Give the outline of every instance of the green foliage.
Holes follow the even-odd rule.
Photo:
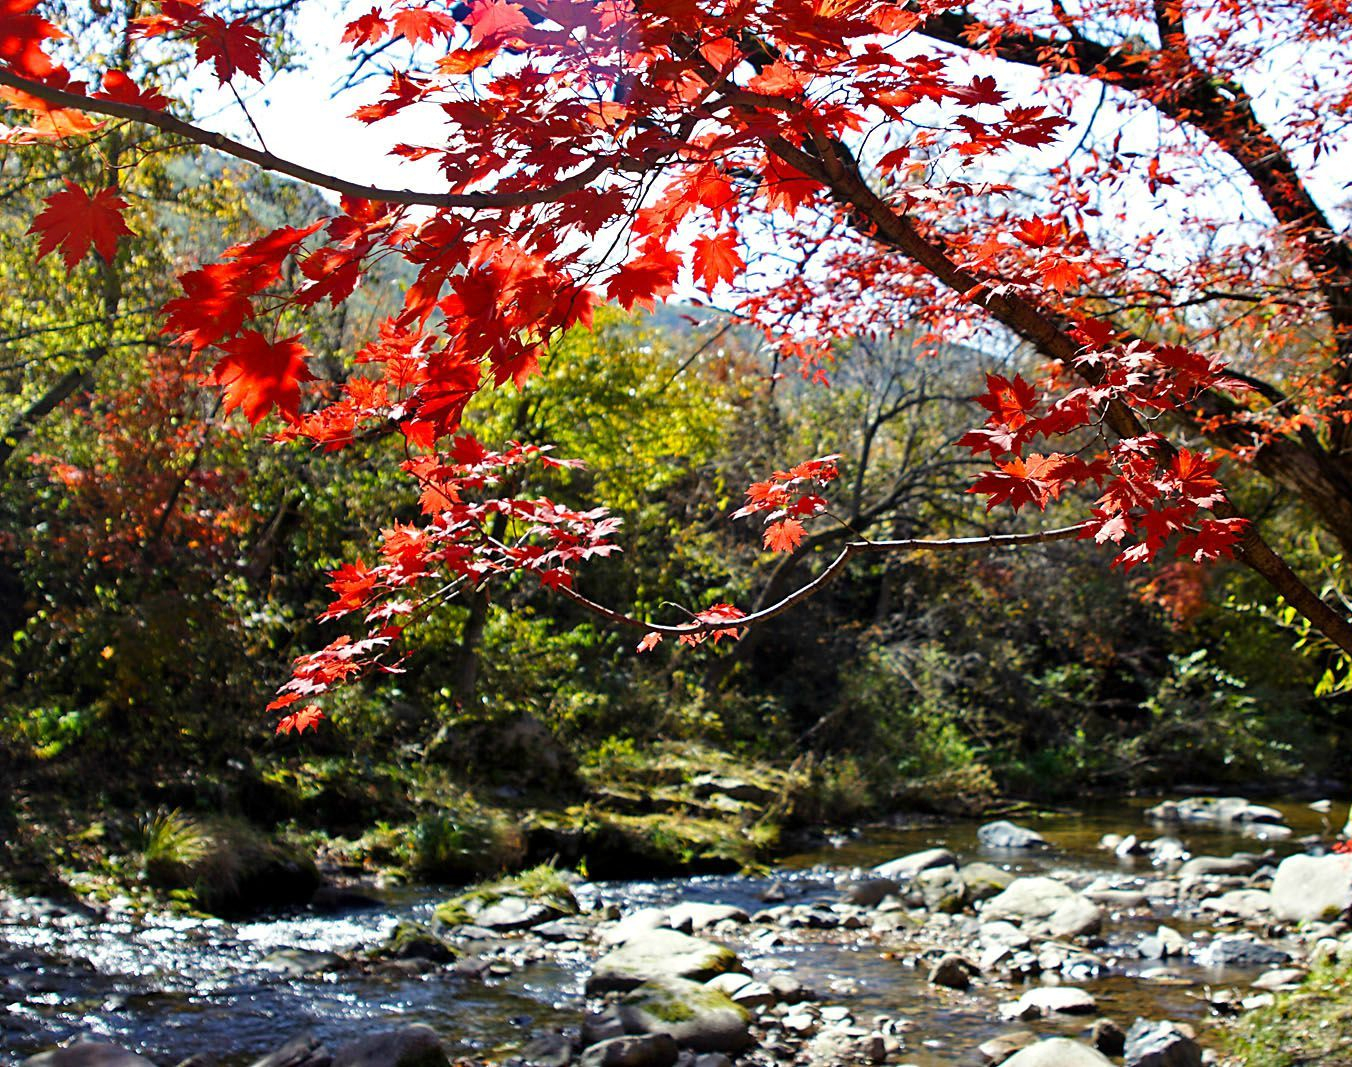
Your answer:
[[[1352,970],[1345,965],[1326,963],[1315,966],[1297,991],[1277,994],[1273,1004],[1245,1014],[1232,1026],[1219,1031],[1225,1051],[1231,1055],[1238,1067],[1299,1067],[1317,1064],[1321,1067],[1352,1067]]]
[[[210,847],[210,841],[199,822],[178,809],[156,814],[145,826],[141,848],[142,866],[150,881],[162,884],[173,884],[187,869],[200,862]]]

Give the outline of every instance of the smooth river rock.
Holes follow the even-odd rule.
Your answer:
[[[372,1034],[341,1048],[334,1055],[331,1067],[449,1067],[449,1061],[440,1039],[435,1030],[425,1024],[412,1024]]]
[[[949,866],[956,867],[958,863],[956,856],[947,848],[932,848],[897,858],[874,867],[871,872],[874,877],[906,882],[913,880],[921,871],[937,867]]]
[[[1030,829],[1005,820],[999,820],[981,826],[978,830],[978,839],[981,845],[987,848],[1001,850],[1021,850],[1046,848],[1048,843],[1042,835]]]
[[[1284,859],[1278,867],[1271,890],[1272,910],[1278,918],[1289,921],[1333,920],[1342,916],[1352,905],[1352,854],[1332,854],[1324,856],[1293,855]]]
[[[1067,1038],[1052,1038],[1027,1046],[1003,1062],[1003,1067],[1112,1067],[1112,1061],[1091,1047]]]
[[[1137,1019],[1127,1034],[1124,1056],[1127,1067],[1202,1067],[1202,1050],[1190,1034],[1186,1033],[1172,1022]]]
[[[602,1041],[586,1049],[577,1060],[579,1067],[669,1067],[677,1061],[679,1049],[674,1039],[668,1033],[640,1036],[621,1036]]]
[[[586,985],[587,992],[627,991],[653,979],[679,978],[702,982],[722,973],[740,969],[738,957],[729,948],[671,930],[659,928],[639,933],[597,961]]]

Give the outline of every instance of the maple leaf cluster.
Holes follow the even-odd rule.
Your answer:
[[[420,486],[421,522],[396,523],[382,534],[378,561],[369,565],[360,559],[331,572],[329,586],[335,597],[320,617],[324,621],[359,615],[368,632],[356,641],[346,634],[319,651],[297,658],[291,679],[283,685],[268,710],[284,711],[301,700],[311,700],[370,670],[398,671],[398,661],[390,662],[389,653],[409,622],[442,604],[463,588],[483,589],[489,582],[520,574],[532,575],[545,588],[570,587],[575,565],[620,551],[610,540],[621,524],[602,507],[579,512],[542,497],[519,497],[498,492],[532,463],[553,469],[577,466],[577,461],[554,459],[545,448],[517,443],[493,452],[468,433],[455,437],[445,457],[427,454],[411,457],[404,465]],[[313,703],[283,716],[276,729],[281,733],[316,725],[324,713]]]
[[[763,534],[763,547],[774,552],[793,552],[807,535],[802,521],[825,512],[828,503],[816,490],[824,487],[839,476],[837,462],[841,456],[834,454],[798,463],[793,468],[774,472],[769,479],[751,484],[746,493],[746,503],[731,516],[736,519],[759,514],[766,525]]]
[[[998,505],[1044,509],[1070,488],[1092,483],[1100,492],[1082,534],[1100,543],[1127,544],[1113,561],[1127,569],[1152,559],[1173,539],[1177,555],[1201,563],[1229,557],[1246,529],[1246,519],[1204,516],[1227,499],[1215,475],[1219,461],[1189,450],[1172,448],[1159,433],[1147,432],[1118,440],[1085,458],[1083,442],[1077,451],[1030,452],[1037,440],[1067,439],[1087,430],[1091,442],[1114,404],[1150,419],[1187,404],[1208,389],[1242,390],[1243,385],[1229,376],[1222,361],[1174,345],[1155,345],[1136,339],[1117,345],[1111,330],[1096,322],[1085,322],[1079,331],[1086,347],[1076,360],[1092,383],[1063,392],[1051,402],[1021,376],[987,375],[987,391],[975,399],[990,412],[985,426],[969,431],[957,442],[977,455],[989,454],[995,466],[978,477],[968,491],[986,497],[988,510]]]

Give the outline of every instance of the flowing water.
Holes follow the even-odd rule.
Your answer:
[[[426,920],[446,891],[407,890],[381,908],[336,916],[300,914],[242,923],[165,916],[93,918],[15,902],[0,919],[0,1064],[13,1061],[81,1033],[130,1047],[165,1065],[199,1052],[225,1067],[251,1063],[302,1030],[311,1030],[333,1047],[395,1022],[426,1022],[438,1030],[455,1053],[501,1059],[539,1030],[578,1025],[584,1006],[582,988],[591,956],[582,950],[535,952],[536,959],[478,979],[447,973],[396,976],[339,970],[298,978],[279,974],[264,961],[276,949],[347,952],[376,946],[400,919]],[[1128,799],[1084,812],[1020,820],[1045,835],[1053,848],[1029,855],[985,854],[976,839],[976,820],[872,829],[823,849],[791,857],[768,877],[727,876],[588,884],[577,893],[585,906],[611,902],[625,909],[690,901],[734,904],[754,913],[772,882],[781,884],[789,904],[840,899],[834,883],[849,870],[941,844],[963,860],[987,859],[1019,873],[1109,873],[1146,881],[1156,876],[1146,859],[1132,867],[1096,847],[1105,832],[1153,834],[1140,814],[1148,802]],[[907,1062],[925,1066],[970,1062],[975,1045],[1012,1027],[995,1013],[996,1001],[1017,998],[1018,988],[960,993],[936,992],[915,960],[883,952],[868,931],[834,930],[802,943],[780,943],[749,931],[731,943],[754,973],[784,971],[805,983],[823,1002],[846,1005],[866,1025],[875,1015],[904,1021]],[[1127,1025],[1138,1015],[1208,1024],[1207,987],[1243,985],[1255,972],[1211,970],[1170,960],[1176,979],[1165,983],[1135,977],[1151,963],[1136,958],[1129,945],[1163,921],[1191,934],[1195,928],[1162,908],[1150,915],[1110,918],[1098,954],[1113,962],[1107,974],[1076,983],[1096,996],[1101,1012]],[[1299,837],[1329,831],[1326,820],[1302,804],[1278,802],[1296,836],[1270,846],[1233,833],[1188,826],[1179,833],[1193,855],[1273,848],[1279,855],[1299,849]],[[1046,1032],[1083,1032],[1084,1019],[1034,1024]]]

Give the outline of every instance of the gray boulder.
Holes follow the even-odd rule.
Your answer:
[[[732,905],[700,903],[682,903],[669,909],[667,915],[671,928],[683,932],[699,932],[716,923],[724,921],[746,923],[749,918],[747,912],[742,909]]]
[[[1097,1005],[1093,996],[1084,990],[1067,986],[1044,986],[1030,990],[1012,1004],[1001,1007],[1002,1013],[1011,1018],[1030,1019],[1052,1014],[1089,1014],[1096,1010]]]
[[[981,845],[987,848],[1001,850],[1020,850],[1046,848],[1048,843],[1042,835],[1032,830],[1005,820],[999,820],[981,826],[978,830],[978,839]]]
[[[1102,926],[1103,913],[1099,906],[1080,894],[1074,894],[1062,902],[1048,919],[1048,924],[1053,935],[1057,937],[1076,937],[1098,933]]]
[[[1138,1018],[1128,1032],[1124,1054],[1127,1067],[1202,1067],[1202,1050],[1190,1034],[1186,1033],[1173,1023],[1166,1021],[1149,1021]]]
[[[20,1067],[156,1067],[151,1061],[118,1046],[101,1042],[82,1042],[71,1046],[49,1050],[23,1060]]]
[[[1295,855],[1285,858],[1278,867],[1271,890],[1273,912],[1278,918],[1289,921],[1333,920],[1342,917],[1352,906],[1352,854],[1332,854],[1324,856]]]
[[[1262,890],[1244,889],[1227,892],[1215,897],[1204,899],[1201,905],[1202,910],[1249,920],[1269,918],[1272,911],[1272,898],[1269,892]]]
[[[627,1034],[638,1035],[667,1033],[681,1046],[703,1052],[738,1052],[750,1043],[749,1012],[719,990],[686,979],[664,978],[645,982],[625,996],[618,1006],[618,1016]]]
[[[886,897],[897,893],[900,887],[899,882],[893,879],[876,877],[854,881],[846,886],[844,892],[846,901],[861,907],[874,907]]]
[[[1252,873],[1257,869],[1259,862],[1257,857],[1244,854],[1237,854],[1230,857],[1198,856],[1184,862],[1177,872],[1180,878],[1186,879],[1213,876],[1244,876]]]
[[[1234,797],[1200,797],[1164,802],[1146,811],[1146,817],[1154,821],[1168,823],[1194,823],[1216,825],[1231,825],[1253,823],[1282,824],[1283,818],[1281,812],[1270,807],[1254,804],[1244,798]]]
[[[957,866],[957,857],[947,848],[932,848],[897,858],[874,867],[871,872],[875,877],[889,879],[900,882],[908,882],[914,879],[921,871],[936,867]]]
[[[1096,1050],[1079,1042],[1066,1038],[1050,1038],[1025,1047],[1003,1062],[1003,1067],[1112,1067],[1112,1062]]]
[[[1093,902],[1055,879],[1039,876],[1016,878],[1006,890],[986,901],[982,909],[982,919],[1008,918],[1023,922],[1047,923],[1056,936],[1075,936],[1096,931],[1102,923],[1102,911]]]
[[[725,947],[672,930],[659,928],[637,933],[621,946],[598,960],[586,985],[587,992],[627,991],[653,979],[680,978],[702,982],[722,973],[741,969],[737,955]]]
[[[1197,962],[1207,967],[1273,967],[1287,962],[1292,958],[1288,952],[1248,937],[1235,935],[1216,937],[1197,954]]]
[[[670,1067],[678,1060],[679,1050],[675,1040],[667,1033],[649,1035],[617,1037],[605,1040],[586,1049],[578,1061],[579,1067]]]
[[[449,1060],[437,1032],[425,1024],[412,1024],[373,1034],[340,1048],[332,1059],[332,1067],[449,1067]]]

